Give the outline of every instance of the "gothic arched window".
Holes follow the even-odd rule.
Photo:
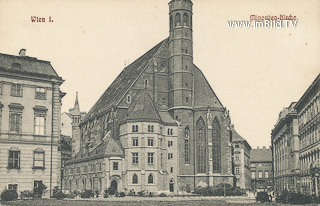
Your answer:
[[[149,174],[148,179],[148,184],[153,184],[154,182],[154,178],[152,174]]]
[[[201,116],[196,123],[197,135],[197,156],[198,154],[197,163],[198,173],[205,173],[206,171],[206,135],[205,124]]]
[[[175,26],[181,26],[181,17],[180,13],[176,13],[175,18]]]
[[[190,130],[187,126],[185,129],[185,143],[184,141],[185,145],[184,144],[185,148],[185,154],[184,152],[185,158],[185,164],[189,164],[190,162],[190,155],[189,148],[190,150],[189,140],[190,134]]]
[[[172,29],[173,25],[173,18],[174,17],[170,16],[170,29]]]
[[[184,13],[183,20],[183,26],[188,26],[189,28],[189,17],[187,13]]]
[[[138,177],[135,173],[132,178],[132,184],[138,184]]]
[[[148,87],[149,83],[148,79],[145,79],[145,87]]]
[[[213,122],[212,141],[212,150],[213,168],[213,172],[221,172],[221,131],[218,119],[216,117]]]

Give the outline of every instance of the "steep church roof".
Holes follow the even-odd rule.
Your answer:
[[[168,44],[168,38],[158,44],[131,64],[124,69],[107,89],[87,114],[82,121],[82,124],[86,122],[90,119],[101,113],[110,109],[118,104],[122,98],[141,74],[145,71],[146,67],[150,61],[154,58],[156,54]],[[220,101],[212,89],[206,78],[198,67],[194,65],[194,108],[214,107],[222,109],[224,108]],[[173,123],[171,119],[170,122]]]
[[[212,107],[223,108],[223,106],[211,87],[207,80],[200,69],[196,66],[194,64],[194,108],[201,108],[210,106]]]
[[[111,108],[116,105],[134,82],[140,75],[144,70],[146,66],[151,60],[167,39],[165,39],[139,58],[124,69],[107,89],[91,109],[82,121],[85,122],[98,114]]]
[[[141,90],[136,96],[128,109],[127,115],[124,118],[124,120],[128,121],[132,120],[137,121],[161,121],[160,115],[159,114],[153,101],[151,96],[146,89]]]

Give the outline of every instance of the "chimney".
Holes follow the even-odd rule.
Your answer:
[[[26,56],[26,49],[21,49],[19,53],[19,56]]]
[[[266,148],[266,146],[263,146],[264,151]]]
[[[259,149],[259,146],[256,148]]]

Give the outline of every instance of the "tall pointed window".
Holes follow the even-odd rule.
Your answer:
[[[153,184],[154,182],[154,178],[152,174],[149,174],[148,179],[148,184]]]
[[[173,25],[173,18],[174,17],[170,16],[170,29],[172,29]]]
[[[181,17],[180,13],[176,13],[175,18],[175,26],[181,26]]]
[[[183,24],[184,26],[188,26],[189,28],[189,17],[187,13],[184,13],[183,20]]]
[[[189,164],[190,162],[190,150],[189,152],[190,147],[189,144],[190,130],[187,126],[185,129],[185,143],[184,141],[185,145],[184,144],[185,148],[185,152],[184,154],[185,160],[185,164]]]
[[[132,178],[132,184],[138,184],[138,177],[135,173]]]
[[[198,173],[205,173],[206,171],[206,145],[205,147],[206,139],[205,124],[202,118],[203,117],[200,117],[197,122],[196,126],[197,130],[197,158],[197,165]]]
[[[212,146],[213,164],[213,172],[217,173],[221,172],[221,131],[219,123],[217,118],[215,118],[213,122],[212,142]]]

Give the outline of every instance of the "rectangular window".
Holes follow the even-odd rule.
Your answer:
[[[171,173],[173,173],[173,167],[171,167],[170,170]]]
[[[20,133],[21,129],[21,125],[22,117],[21,113],[17,113],[11,112],[9,117],[10,131],[11,132],[16,133]]]
[[[20,167],[20,151],[9,151],[9,155],[8,166],[9,169],[19,169]]]
[[[154,126],[152,125],[148,125],[148,132],[154,132]]]
[[[79,174],[80,174],[80,167],[77,167],[76,169],[76,173]]]
[[[45,166],[44,160],[45,162],[45,157],[44,152],[35,151],[34,154],[34,162],[33,164],[34,168],[44,168]]]
[[[148,153],[148,164],[154,164],[154,153]]]
[[[22,92],[22,85],[16,84],[12,84],[11,87],[11,96],[22,97],[23,93]]]
[[[17,189],[18,185],[16,184],[9,184],[8,186],[8,190],[15,191],[17,192]]]
[[[235,160],[240,160],[240,159],[239,155],[235,155]]]
[[[168,159],[172,159],[173,157],[173,153],[168,153]]]
[[[35,97],[37,99],[46,99],[46,89],[44,88],[36,88]]]
[[[118,165],[119,167],[119,163],[117,162],[113,162],[113,170],[118,170],[119,169]]]
[[[236,178],[236,182],[240,182],[240,178]]]
[[[265,178],[269,178],[269,174],[267,170],[265,173]]]
[[[148,138],[148,146],[154,146],[154,138]]]
[[[37,135],[45,135],[45,117],[43,116],[36,116],[35,119],[35,125],[34,134]]]
[[[134,164],[138,164],[138,153],[132,153],[132,163]]]
[[[168,141],[168,147],[174,146],[173,145],[173,141]]]
[[[255,172],[251,172],[251,178],[254,179],[255,179]]]
[[[133,137],[132,141],[133,139],[133,146],[138,146],[138,138],[137,137]]]
[[[132,132],[138,132],[138,125],[132,125]]]
[[[240,169],[241,168],[237,167],[235,169],[235,174],[240,174]]]
[[[69,174],[73,174],[73,168],[70,168],[69,170]]]
[[[97,171],[102,171],[102,163],[97,163]]]
[[[262,177],[262,172],[260,172],[262,171],[258,172],[258,178],[261,179]]]

